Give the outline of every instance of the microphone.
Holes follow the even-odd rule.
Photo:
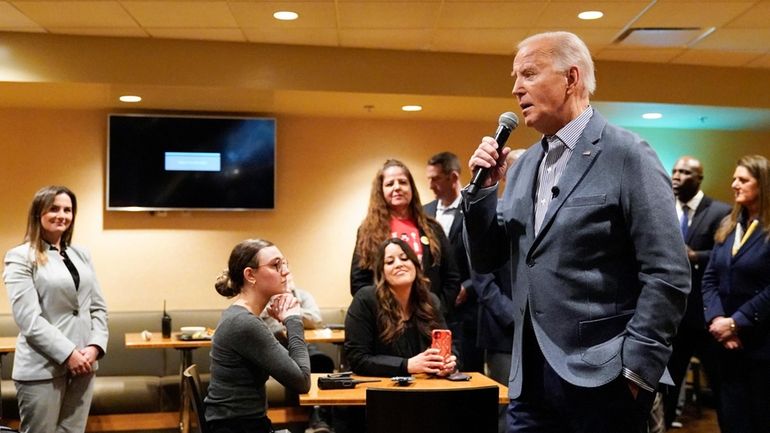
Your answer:
[[[512,112],[506,112],[501,114],[498,120],[499,124],[494,136],[495,141],[499,144],[497,151],[501,153],[510,134],[518,125],[518,117]],[[477,169],[466,191],[471,196],[475,195],[480,187],[489,175],[489,172],[495,168],[491,167],[489,168],[481,168]]]
[[[553,186],[551,190],[552,194],[552,199],[553,199],[557,198],[560,192],[560,190],[558,186]]]

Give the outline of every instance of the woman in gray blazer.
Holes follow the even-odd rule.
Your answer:
[[[96,278],[90,256],[84,249],[70,245],[78,202],[74,193],[65,187],[48,185],[37,192],[30,207],[24,244],[10,250],[5,257],[4,279],[14,318],[20,330],[16,345],[15,360],[12,375],[17,391],[22,432],[84,432],[92,396],[94,373],[97,368],[97,360],[105,354],[108,338],[106,305]]]

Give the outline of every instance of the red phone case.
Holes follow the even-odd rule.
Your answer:
[[[452,334],[450,330],[444,329],[436,329],[432,331],[432,348],[438,348],[440,351],[440,355],[446,359],[446,358],[452,354]]]

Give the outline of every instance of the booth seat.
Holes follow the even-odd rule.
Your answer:
[[[148,330],[158,334],[162,315],[159,311],[146,312],[109,312],[109,323],[110,336],[106,356],[99,362],[89,420],[88,431],[109,430],[134,430],[172,428],[177,426],[180,397],[180,352],[174,349],[126,349],[124,337],[126,333]],[[302,422],[307,419],[307,410],[297,407],[297,398],[271,377],[267,383],[269,415],[275,424]],[[2,423],[12,425],[18,418],[18,409],[14,384],[10,378],[13,365],[13,352],[2,357],[2,382],[0,390],[2,401]],[[203,326],[215,328],[222,310],[179,310],[169,311],[175,331],[184,326]],[[197,364],[205,390],[209,382],[210,361],[208,348],[200,348],[193,351],[193,363]],[[19,333],[11,315],[0,315],[0,336],[14,336]],[[344,323],[345,308],[322,308],[325,323]],[[338,359],[338,348],[331,344],[318,344],[319,348],[334,359]]]

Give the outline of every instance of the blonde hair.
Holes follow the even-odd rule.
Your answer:
[[[766,240],[770,241],[770,231],[767,224],[770,216],[770,174],[770,165],[766,157],[759,155],[747,155],[740,158],[736,166],[743,167],[749,171],[750,175],[756,179],[759,187],[759,212],[757,217],[765,233]],[[715,235],[715,240],[720,243],[723,243],[736,227],[739,220],[744,210],[742,205],[735,203],[731,213],[722,222]]]

